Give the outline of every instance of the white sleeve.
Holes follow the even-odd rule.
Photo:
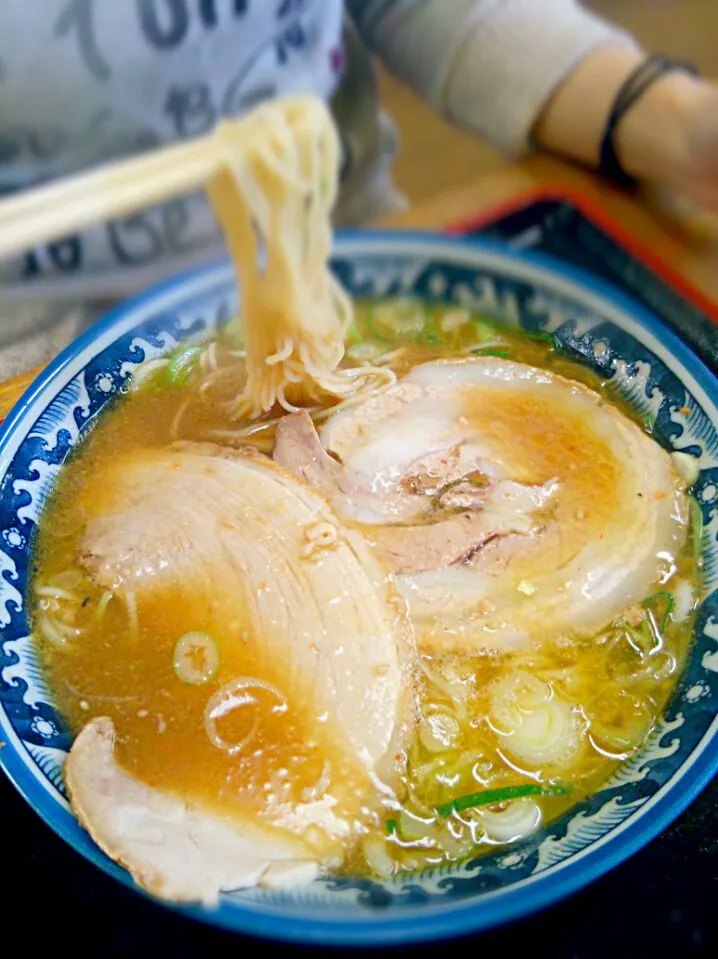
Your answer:
[[[394,74],[406,82],[447,118],[488,138],[501,152],[514,157],[530,149],[530,131],[541,110],[561,81],[586,54],[608,42],[637,46],[630,36],[570,0],[367,0],[348,4],[368,45]]]

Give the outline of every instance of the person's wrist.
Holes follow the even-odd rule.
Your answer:
[[[655,82],[630,109],[622,119],[614,135],[616,152],[625,171],[638,180],[667,183],[680,183],[690,172],[695,152],[691,142],[692,120],[700,106],[704,85],[688,73],[676,72],[665,75]]]
[[[552,94],[539,115],[532,132],[533,140],[538,146],[594,167],[598,164],[600,140],[614,101],[624,83],[646,56],[638,48],[620,44],[606,44],[590,52],[574,67]]]
[[[695,153],[695,145],[691,141],[691,132],[695,126],[695,113],[700,107],[706,86],[686,71],[677,70],[666,73],[651,84],[621,118],[615,130],[613,140],[618,160],[625,172],[640,181],[679,182],[686,176]],[[533,133],[535,142],[543,148],[579,161],[594,168],[598,166],[601,142],[614,103],[625,83],[647,57],[639,48],[617,45],[605,45],[588,54],[566,78],[545,106],[537,121]]]

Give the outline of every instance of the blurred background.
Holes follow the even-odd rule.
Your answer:
[[[413,203],[435,195],[439,191],[458,186],[484,172],[499,168],[504,163],[492,148],[479,142],[475,136],[463,133],[438,118],[409,90],[381,71],[380,80],[384,105],[398,126],[403,144],[393,167],[396,184]],[[718,0],[585,0],[584,5],[630,30],[648,50],[691,61],[706,76],[718,79]]]

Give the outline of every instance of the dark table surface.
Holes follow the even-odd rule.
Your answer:
[[[435,956],[439,950],[459,956],[477,955],[500,959],[551,957],[555,959],[632,959],[668,957],[718,956],[718,782],[717,778],[679,819],[647,847],[601,879],[553,907],[510,926],[448,944],[433,944],[394,950],[393,955]],[[9,937],[20,931],[23,950],[13,955],[39,957],[41,950],[69,946],[78,959],[88,956],[179,959],[210,956],[217,958],[266,954],[271,944],[227,933],[184,918],[120,886],[68,847],[39,819],[4,777],[0,777],[0,809],[2,813],[2,931]],[[298,955],[332,951],[282,945],[282,951]],[[26,937],[15,920],[20,914],[31,919]],[[0,934],[0,956],[8,956]],[[36,920],[27,910],[37,909]]]

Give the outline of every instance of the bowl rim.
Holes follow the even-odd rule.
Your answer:
[[[165,903],[139,889],[128,873],[103,854],[76,821],[69,808],[53,800],[20,755],[24,749],[0,705],[0,729],[8,747],[0,750],[0,766],[31,808],[73,849],[136,893],[183,915],[240,933],[291,942],[343,946],[389,945],[452,938],[488,929],[536,912],[594,881],[647,844],[681,814],[718,770],[718,730],[718,714],[683,764],[642,809],[564,863],[523,880],[520,884],[450,903],[410,906],[393,911],[367,913],[365,918],[353,920],[282,915],[280,907],[233,900],[210,912],[200,906]],[[691,349],[650,310],[604,281],[547,256],[515,249],[502,243],[478,237],[454,237],[428,230],[354,230],[338,231],[331,254],[336,258],[375,253],[383,245],[388,255],[458,256],[469,265],[480,266],[482,257],[548,280],[558,278],[582,300],[587,292],[601,301],[608,316],[612,312],[627,313],[650,338],[691,376],[714,411],[718,430],[718,381]],[[5,470],[6,447],[48,388],[103,336],[116,333],[106,346],[114,341],[124,320],[129,330],[140,321],[143,310],[158,312],[161,300],[181,301],[181,289],[203,279],[214,288],[222,281],[234,282],[228,258],[220,258],[176,275],[114,307],[60,353],[22,394],[0,427],[0,470]]]

